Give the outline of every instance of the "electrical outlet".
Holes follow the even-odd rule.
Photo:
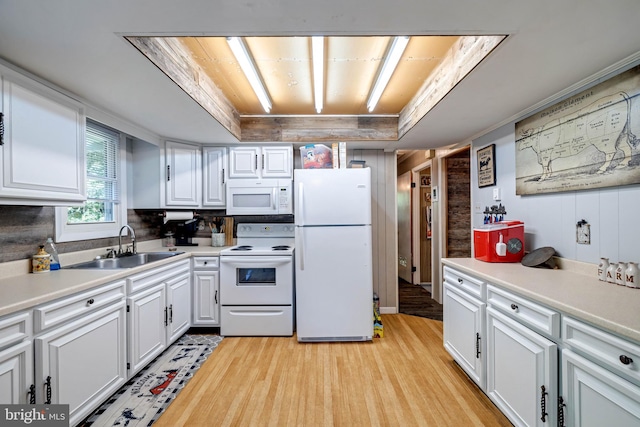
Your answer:
[[[584,220],[580,220],[576,225],[576,239],[577,243],[581,244],[585,244],[590,245],[590,225]]]

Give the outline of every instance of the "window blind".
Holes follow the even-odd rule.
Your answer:
[[[120,133],[95,122],[87,120],[86,135],[87,195],[88,200],[119,203],[119,188],[118,184],[119,170],[119,163],[118,158],[120,138]]]

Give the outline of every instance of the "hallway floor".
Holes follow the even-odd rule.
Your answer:
[[[421,286],[411,284],[398,277],[399,313],[417,316],[442,321],[443,317],[443,305],[432,299],[431,293],[426,290]]]

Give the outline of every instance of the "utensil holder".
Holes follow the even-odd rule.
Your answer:
[[[210,244],[214,247],[220,247],[225,246],[226,238],[226,237],[225,233],[212,233],[212,244]]]

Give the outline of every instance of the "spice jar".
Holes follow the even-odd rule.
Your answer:
[[[615,276],[616,275],[617,263],[610,263],[609,266],[606,271],[606,281],[610,283],[616,283]]]
[[[619,262],[615,272],[615,282],[616,284],[621,286],[625,286],[625,272],[627,268],[627,263],[625,262]]]
[[[50,271],[50,261],[51,257],[44,249],[44,245],[40,245],[37,253],[32,256],[32,273],[44,273]]]
[[[599,280],[604,281],[608,280],[607,279],[606,275],[606,271],[609,266],[609,259],[604,257],[602,257],[598,266],[598,276]]]
[[[626,270],[625,271],[625,286],[633,288],[640,288],[640,283],[638,283],[639,277],[639,271],[638,264],[634,262],[629,262]]]

